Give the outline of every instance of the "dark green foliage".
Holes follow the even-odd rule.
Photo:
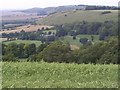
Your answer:
[[[77,54],[79,55],[76,57],[78,61],[78,63],[87,63],[85,64],[90,63],[96,63],[94,64],[98,63],[103,64],[107,64],[112,63],[117,64],[118,56],[118,43],[117,38],[110,38],[112,39],[105,41],[107,42],[101,42],[97,44],[90,46],[86,48],[80,49],[80,50]],[[78,59],[79,57],[79,61]]]
[[[84,46],[88,41],[88,39],[86,38],[80,38],[79,42],[80,40],[80,44],[81,42]]]
[[[110,11],[105,11],[100,14],[108,14],[112,12]]]
[[[2,57],[2,61],[18,61],[18,59],[13,55],[15,54],[8,54],[3,56]]]
[[[73,36],[74,41],[76,38],[76,36]]]
[[[84,22],[79,22],[70,24],[58,25],[55,26],[56,31],[57,29],[57,34],[55,35],[59,36],[63,36],[68,35],[68,34],[72,36],[82,34],[87,34],[91,35],[92,34],[96,35],[100,35],[100,40],[104,40],[106,38],[110,36],[114,36],[117,35],[118,29],[118,24],[117,22],[107,21],[103,22],[105,23],[95,22],[90,22],[82,21]]]
[[[46,48],[48,44],[41,44],[37,49],[37,53],[38,53],[44,50],[44,48]]]
[[[46,47],[42,52],[37,55],[38,59],[37,61],[42,59],[47,62],[70,62],[71,58],[70,47],[68,45],[64,45],[62,42],[58,41],[55,42]]]

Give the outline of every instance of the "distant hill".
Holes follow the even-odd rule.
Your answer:
[[[58,24],[56,25],[60,24],[71,23],[84,21],[91,22],[97,22],[112,21],[117,21],[118,19],[118,11],[116,10],[71,10],[73,11],[61,12],[50,15],[48,15],[48,16],[44,18],[39,20],[37,23],[42,24],[54,25]]]
[[[39,15],[47,15],[60,12],[64,12],[74,10],[117,10],[117,7],[112,6],[114,7],[106,6],[98,6],[92,5],[94,6],[84,5],[68,5],[66,6],[62,6],[54,7],[40,8],[34,8],[23,10],[20,11],[27,13],[37,13]]]

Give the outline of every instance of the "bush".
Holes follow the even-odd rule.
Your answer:
[[[18,59],[12,54],[6,54],[8,55],[4,55],[2,58],[3,61],[18,61]]]
[[[104,14],[113,13],[111,11],[105,11],[100,14]]]

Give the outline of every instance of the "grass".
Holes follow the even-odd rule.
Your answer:
[[[99,41],[99,35],[77,35],[76,39],[74,41],[72,36],[66,36],[61,38],[61,41],[65,42],[63,43],[68,43],[72,45],[77,45],[78,46],[82,45],[79,40],[81,39],[79,38],[89,38],[87,39],[91,40],[91,36],[94,36],[94,43],[100,42]]]
[[[35,46],[38,47],[41,43],[42,45],[41,41],[33,40],[13,40],[15,41],[10,41],[2,42],[7,45],[11,43],[18,43],[16,44],[22,43],[29,44],[33,43],[37,45]]]
[[[90,10],[82,11],[84,10],[79,10],[77,11],[71,11],[63,13],[57,13],[44,18],[38,21],[37,22],[37,23],[41,24],[54,25],[58,24],[56,25],[68,23],[80,22],[84,20],[84,21],[93,22],[98,22],[111,21],[109,20],[114,21],[118,21],[118,11],[116,10],[109,10],[109,11],[113,12],[108,14],[104,14],[102,15],[101,13],[106,10]],[[68,16],[65,16],[66,15]]]
[[[3,79],[2,84],[3,88],[117,88],[118,86],[117,80],[118,74],[118,66],[116,65],[98,65],[86,64],[88,65],[80,64],[76,64],[54,63],[36,62],[4,62],[3,65],[3,75],[2,73]]]

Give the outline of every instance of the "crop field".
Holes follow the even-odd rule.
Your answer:
[[[91,40],[91,36],[94,36],[94,40],[93,43],[95,43],[99,42],[99,35],[77,35],[76,39],[74,41],[72,36],[67,36],[60,38],[62,39],[59,39],[65,43],[69,43],[70,45],[74,45],[78,46],[82,45],[79,40],[81,39],[79,38],[89,38],[87,39]]]
[[[36,62],[4,62],[2,66],[2,70],[3,74],[2,73],[3,79],[2,84],[3,88],[117,88],[118,86],[118,66],[116,65],[111,64],[109,65],[98,65],[86,64],[88,65],[82,64],[77,64],[71,63],[73,64],[58,63],[54,63]]]
[[[26,25],[24,26],[16,27],[16,29],[14,30],[6,30],[0,31],[0,35],[2,33],[10,33],[21,32],[19,31],[24,30],[25,32],[29,32],[36,31],[39,29],[45,28],[44,29],[48,28],[52,28],[54,26],[41,25]]]
[[[77,11],[71,11],[63,13],[57,13],[44,18],[43,18],[36,23],[51,25],[57,25],[55,24],[59,25],[60,24],[71,23],[84,21],[91,22],[101,22],[113,20],[114,21],[118,21],[118,11],[116,10],[108,10],[112,12],[111,13],[105,14],[100,14],[106,10],[88,10],[82,11],[84,10],[79,10]]]
[[[20,44],[20,43],[31,44],[33,43],[37,45],[35,46],[38,47],[41,43],[42,45],[41,41],[33,40],[13,40],[15,41],[10,41],[2,42],[7,45],[11,43],[15,43]]]

